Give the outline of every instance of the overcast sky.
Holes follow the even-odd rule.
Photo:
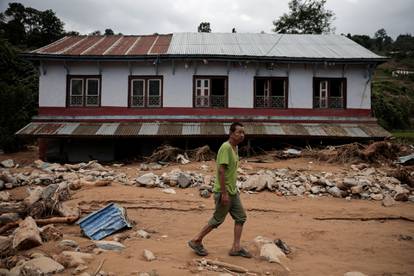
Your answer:
[[[263,31],[270,33],[272,28],[272,21],[280,17],[283,13],[288,12],[288,0],[173,0],[169,1],[155,0],[36,0],[15,1],[0,0],[0,10],[4,11],[8,6],[8,2],[19,2],[26,6],[30,6],[39,10],[52,9],[65,24],[65,31],[74,30],[84,34],[99,30],[103,31],[107,28],[111,28],[116,33],[120,32],[124,34],[142,34],[184,32],[196,32],[200,22],[209,22],[213,32],[230,32],[234,26],[238,32],[256,33]],[[414,34],[414,0],[327,0],[327,8],[335,13],[336,18],[333,22],[337,34],[345,33],[373,35],[378,29],[383,28],[394,38],[400,34]]]

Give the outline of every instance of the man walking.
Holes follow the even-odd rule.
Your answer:
[[[245,249],[240,246],[240,242],[243,226],[246,220],[246,214],[240,199],[236,184],[237,180],[237,171],[239,159],[237,145],[243,141],[245,136],[243,124],[236,122],[230,126],[229,140],[223,143],[218,152],[216,161],[217,165],[217,170],[216,179],[213,190],[214,191],[215,209],[213,216],[208,222],[194,238],[187,243],[194,251],[198,256],[205,256],[209,254],[202,244],[203,238],[214,229],[223,223],[229,212],[234,221],[234,239],[232,247],[228,254],[231,256],[239,256],[251,258],[251,254]]]

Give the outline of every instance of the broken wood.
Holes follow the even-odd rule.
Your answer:
[[[20,213],[25,213],[26,209],[26,205],[22,202],[0,202],[0,214],[9,213],[17,213],[22,214]]]
[[[318,220],[351,220],[349,221],[358,220],[362,221],[381,220],[402,220],[412,222],[414,222],[414,219],[412,219],[402,216],[391,216],[389,217],[316,217],[313,219]]]
[[[209,259],[196,259],[196,261],[200,263],[205,262],[210,265],[213,265],[221,267],[229,270],[234,272],[241,273],[247,273],[248,271],[246,268],[236,265],[219,261],[217,261]]]

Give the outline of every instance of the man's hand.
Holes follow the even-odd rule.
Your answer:
[[[221,195],[221,203],[223,206],[227,206],[228,205],[230,200],[229,201],[229,196],[227,192],[222,192]]]

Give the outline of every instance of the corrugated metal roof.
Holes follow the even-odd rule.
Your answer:
[[[152,55],[167,56],[195,56],[246,57],[306,59],[353,59],[380,60],[385,58],[379,56],[344,36],[338,35],[285,34],[232,33],[176,33],[164,35],[123,36],[119,35],[107,36],[74,36],[66,37],[46,46],[25,54],[29,57],[70,56],[86,57],[91,56],[95,57],[128,56],[147,56]]]
[[[173,55],[221,55],[244,56],[271,57],[310,58],[318,58],[339,59],[382,58],[372,52],[346,37],[340,35],[280,34],[223,33],[174,33],[167,53]]]
[[[84,234],[88,237],[93,240],[99,240],[108,236],[117,231],[122,229],[126,227],[130,228],[132,227],[127,218],[125,209],[117,204],[111,203],[99,210],[88,215],[77,222],[80,226]]]
[[[229,130],[229,123],[225,122],[182,123],[178,122],[130,123],[83,123],[62,122],[58,123],[42,122],[33,122],[28,125],[17,132],[16,135],[42,137],[80,137],[84,136],[109,137],[134,137],[157,136],[172,136],[176,137],[189,136],[224,136],[228,134]],[[352,123],[347,124],[319,123],[268,123],[244,122],[245,129],[248,136],[291,136],[304,137],[308,136],[327,137],[349,137],[364,138],[368,137],[377,138],[389,137],[391,134],[375,123]]]

